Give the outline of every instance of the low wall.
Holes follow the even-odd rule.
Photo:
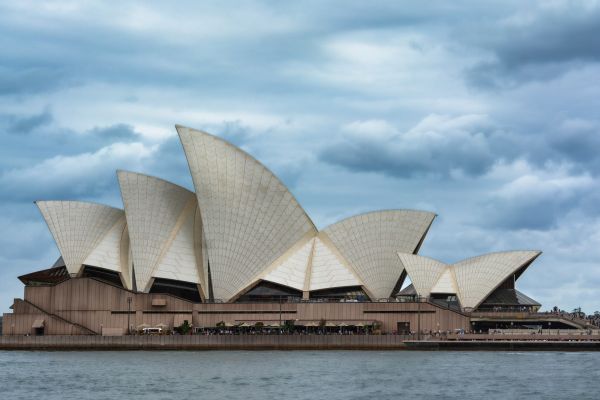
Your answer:
[[[6,336],[0,337],[0,349],[18,349],[75,350],[79,349],[94,350],[240,350],[320,350],[353,349],[362,350],[400,349],[405,347],[402,336],[390,335],[256,335],[214,335],[168,336],[163,336]]]
[[[600,351],[600,341],[530,341],[518,341],[513,341],[415,341],[405,341],[406,350],[450,351]]]
[[[447,340],[464,341],[600,341],[600,335],[596,334],[587,334],[586,331],[574,331],[570,333],[564,329],[563,334],[479,334],[464,334],[460,335],[456,334],[451,334],[447,335]]]
[[[540,350],[551,351],[600,351],[600,341],[564,341],[560,342],[550,341],[410,341],[400,336],[388,335],[379,336],[375,335],[350,336],[338,335],[284,335],[280,336],[222,335],[204,336],[196,335],[193,336],[0,336],[0,350],[421,350],[514,351]]]

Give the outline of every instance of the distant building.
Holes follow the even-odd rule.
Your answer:
[[[541,305],[515,289],[515,281],[539,255],[539,251],[517,251],[492,253],[449,265],[417,254],[436,215],[428,211],[400,210],[377,211],[349,217],[319,231],[291,193],[275,175],[249,154],[218,137],[182,126],[177,127],[193,180],[195,192],[158,178],[133,172],[117,171],[124,206],[123,210],[99,204],[75,201],[36,201],[62,255],[52,268],[24,275],[19,278],[25,285],[25,300],[16,300],[8,329],[5,317],[4,334],[20,334],[35,330],[39,333],[100,333],[102,329],[123,328],[160,323],[173,327],[184,316],[197,326],[229,321],[270,322],[279,311],[279,319],[310,323],[323,319],[360,324],[378,320],[386,331],[414,330],[422,321],[415,322],[415,304],[421,304],[431,318],[425,318],[421,329],[470,329],[468,314],[474,311],[537,311]],[[407,276],[412,284],[404,288]],[[254,304],[244,308],[238,304]]]

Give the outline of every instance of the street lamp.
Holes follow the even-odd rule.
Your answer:
[[[420,310],[421,312],[420,301],[421,301],[420,297],[417,297],[417,317],[418,315],[417,324],[417,340],[421,340],[421,319]]]
[[[131,305],[132,299],[131,297],[127,297],[128,308],[127,319],[127,334],[129,335],[131,334],[130,323]]]

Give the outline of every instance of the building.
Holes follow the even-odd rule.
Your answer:
[[[516,280],[541,252],[537,251],[515,251],[482,255],[451,265],[417,255],[436,215],[428,211],[388,210],[356,215],[319,230],[291,193],[273,173],[247,153],[218,137],[182,126],[176,126],[194,182],[195,192],[158,178],[128,171],[117,171],[124,209],[77,201],[36,201],[62,256],[51,268],[20,276],[25,286],[24,300],[15,299],[12,313],[5,314],[3,334],[96,334],[109,331],[123,333],[140,326],[163,325],[172,329],[186,319],[197,327],[247,323],[313,325],[321,320],[342,326],[380,325],[384,332],[402,331],[471,329],[472,312],[521,311],[536,312],[540,305],[514,288]],[[412,285],[403,287],[407,277]]]

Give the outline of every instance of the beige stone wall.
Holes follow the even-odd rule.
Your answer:
[[[322,303],[318,302],[298,303],[203,303],[193,303],[169,295],[157,294],[135,293],[103,283],[91,278],[75,278],[55,286],[25,287],[25,300],[35,307],[34,311],[23,306],[19,300],[15,304],[14,313],[5,315],[4,332],[11,335],[10,328],[13,324],[19,327],[13,334],[25,334],[31,331],[31,325],[40,313],[52,315],[88,329],[99,334],[103,329],[116,328],[127,329],[128,298],[132,298],[129,322],[134,328],[143,324],[153,326],[164,324],[171,328],[184,316],[189,316],[195,326],[214,326],[221,321],[234,323],[249,322],[279,322],[281,308],[281,320],[304,321],[319,321],[355,323],[363,321],[377,321],[381,323],[383,332],[396,331],[398,322],[409,322],[412,331],[416,331],[420,321],[421,330],[429,331],[461,329],[468,329],[470,319],[464,315],[426,303]],[[47,318],[47,334],[83,334],[82,330],[69,327],[59,320]],[[163,299],[164,306],[152,305],[155,299]]]

